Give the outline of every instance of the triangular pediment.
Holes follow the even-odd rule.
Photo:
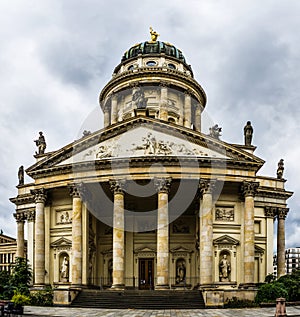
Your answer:
[[[149,253],[147,252],[155,253],[156,251],[156,250],[150,247],[146,246],[144,247],[140,247],[142,248],[135,249],[134,253]]]
[[[0,243],[15,243],[16,241],[16,239],[2,234],[0,234]]]
[[[255,246],[255,253],[264,254],[265,250],[262,248],[256,245]]]
[[[224,235],[218,238],[214,239],[213,244],[216,245],[226,244],[227,245],[238,245],[239,243],[239,241],[235,239],[234,238],[227,235]]]
[[[139,126],[102,142],[73,155],[73,156],[66,160],[65,160],[58,164],[60,165],[89,162],[103,159],[122,158],[129,158],[149,156],[171,156],[182,157],[186,156],[203,157],[221,158],[224,159],[228,158],[225,153],[221,153],[204,146],[192,142],[182,136],[181,134],[175,135],[168,134],[155,129],[144,126]]]
[[[63,247],[71,247],[72,245],[72,241],[64,237],[62,237],[57,240],[51,243],[51,247],[56,247],[54,248]]]
[[[192,250],[184,247],[183,246],[179,246],[177,247],[176,247],[170,250],[171,253],[182,253],[180,252],[185,253],[192,253]]]
[[[156,119],[141,117],[136,117],[90,134],[72,143],[57,151],[44,156],[42,159],[25,171],[32,177],[36,172],[45,172],[50,168],[61,168],[75,164],[87,164],[93,162],[103,162],[114,159],[136,159],[148,157],[151,158],[167,157],[174,158],[182,157],[187,158],[194,158],[207,161],[216,160],[237,161],[239,165],[244,162],[253,164],[259,167],[263,165],[264,161],[249,153],[235,146],[199,132],[176,125],[169,124]]]

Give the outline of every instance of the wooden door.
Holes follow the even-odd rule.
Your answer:
[[[154,259],[152,258],[150,259],[139,259],[139,289],[143,290],[147,290],[154,289]]]

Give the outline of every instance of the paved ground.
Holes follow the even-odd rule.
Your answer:
[[[195,310],[135,310],[131,309],[125,310],[93,309],[87,308],[76,308],[48,307],[40,307],[26,306],[24,312],[25,316],[40,317],[46,316],[65,317],[203,317],[201,316],[210,317],[225,317],[229,316],[244,317],[273,317],[275,314],[275,308],[264,308],[242,309],[217,309]],[[290,317],[300,316],[300,306],[296,306],[292,307],[287,307],[287,315]]]

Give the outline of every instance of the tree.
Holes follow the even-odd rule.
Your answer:
[[[4,270],[2,271],[0,271],[0,297],[3,297],[4,295],[5,288],[4,288],[9,282],[10,275],[8,271]]]
[[[20,294],[29,295],[29,288],[32,276],[32,271],[28,263],[27,259],[21,257],[17,257],[12,267],[12,272],[10,277],[9,284],[15,288]]]

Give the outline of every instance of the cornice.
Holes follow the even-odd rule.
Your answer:
[[[153,81],[153,76],[155,75],[162,78],[167,79],[175,80],[179,82],[185,83],[185,84],[194,88],[196,92],[200,92],[200,93],[204,100],[204,104],[201,106],[205,107],[207,98],[205,91],[202,87],[194,78],[187,75],[179,71],[175,70],[168,69],[164,69],[161,67],[143,67],[133,71],[126,71],[113,77],[109,82],[105,85],[100,94],[99,99],[100,104],[110,90],[113,90],[114,87],[124,82],[129,84],[131,80],[139,79],[140,81],[144,78],[151,78],[152,84],[159,84],[161,80]],[[178,87],[177,86],[174,81],[174,86]]]
[[[35,195],[31,194],[27,194],[23,195],[19,195],[16,197],[10,198],[9,200],[17,206],[26,204],[35,203]]]
[[[293,194],[293,192],[284,190],[284,189],[273,188],[263,187],[262,186],[258,188],[257,191],[256,197],[261,197],[274,198],[278,198],[286,200],[286,199],[290,198]]]

